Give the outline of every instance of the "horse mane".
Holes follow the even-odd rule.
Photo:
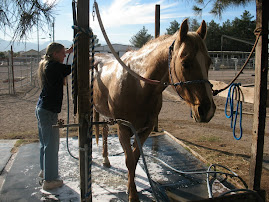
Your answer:
[[[142,48],[145,46],[149,45],[154,43],[163,41],[173,36],[173,35],[162,35],[157,38],[149,40],[145,45],[144,43],[144,46]],[[175,35],[177,34],[173,34]]]
[[[171,41],[176,40],[179,30],[172,35],[162,35],[157,38],[150,40],[145,44],[143,45],[141,49],[152,44],[157,43],[166,43],[167,41]],[[192,40],[193,40],[194,44],[198,45],[195,47],[203,51],[207,51],[207,49],[204,42],[195,31],[189,31],[187,35],[188,38]]]

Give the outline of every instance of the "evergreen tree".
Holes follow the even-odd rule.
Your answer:
[[[95,47],[98,47],[102,45],[100,44],[99,43],[99,38],[98,40],[97,35],[93,35],[94,39],[94,43]],[[90,41],[90,49],[92,46],[92,41]]]
[[[225,30],[225,35],[231,36],[240,39],[250,42],[254,43],[255,39],[255,34],[254,36],[253,32],[256,26],[256,24],[255,20],[252,20],[253,16],[247,11],[245,10],[240,19],[236,17],[232,22],[228,28],[227,24],[225,28],[223,25],[223,30]],[[224,50],[248,51],[250,51],[251,47],[251,45],[240,42],[234,40],[226,39],[224,38],[223,42],[223,46]]]
[[[200,26],[200,25],[196,19],[190,19],[190,31],[196,31]]]
[[[221,28],[219,24],[217,24],[213,19],[207,26],[207,31],[206,42],[208,50],[220,50],[221,44],[221,37],[222,33],[221,32]]]
[[[167,30],[167,34],[170,35],[172,35],[179,30],[180,26],[180,24],[175,20],[171,22],[170,23],[170,27],[165,30]]]
[[[0,52],[0,59],[4,59],[6,57],[4,52]]]
[[[144,25],[143,28],[136,34],[130,39],[130,43],[136,47],[140,48],[147,42],[154,37],[146,32],[148,32],[148,31],[145,27]]]

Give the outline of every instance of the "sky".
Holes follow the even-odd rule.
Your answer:
[[[129,0],[97,0],[101,14],[102,20],[108,36],[112,43],[125,44],[125,45],[130,44],[130,39],[144,27],[148,30],[148,33],[154,36],[155,22],[155,5],[160,4],[160,35],[164,34],[172,21],[176,20],[180,23],[186,18],[195,18],[199,23],[204,19],[208,24],[212,19],[217,23],[221,24],[228,19],[232,20],[236,17],[240,18],[244,11],[245,10],[249,11],[255,18],[256,12],[255,0],[244,7],[230,7],[224,11],[222,19],[218,19],[208,12],[212,7],[208,5],[201,16],[196,16],[192,9],[193,1],[189,0],[161,0],[157,1],[151,0],[139,0],[135,1]],[[71,27],[73,25],[72,8],[72,0],[57,0],[57,5],[54,11],[55,15],[55,40],[67,40],[72,41],[73,37],[73,31]],[[92,16],[93,0],[90,3],[90,25],[93,31],[97,36],[100,44],[105,44],[105,41],[100,30],[97,18]],[[45,33],[39,32],[39,37],[40,43],[51,40],[49,37],[52,31]],[[28,42],[37,42],[37,33],[35,28],[29,38]],[[0,33],[0,38],[6,40],[10,40],[9,36]],[[42,0],[45,2],[49,2],[53,0]]]

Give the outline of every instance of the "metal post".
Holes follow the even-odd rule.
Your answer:
[[[81,201],[92,201],[91,193],[86,196],[87,192],[88,194],[86,187],[88,187],[88,177],[89,177],[85,171],[87,168],[86,161],[87,163],[87,156],[85,155],[85,148],[84,148],[91,137],[88,137],[88,127],[89,127],[87,118],[88,116],[90,103],[89,102],[89,42],[89,35],[84,33],[80,33],[78,40],[77,66],[78,88],[78,110],[80,127],[79,128],[79,147],[84,149],[80,149],[79,155],[80,173],[80,181],[81,197]],[[77,20],[78,26],[87,30],[89,27],[89,0],[77,0]]]
[[[268,20],[269,16],[268,12],[269,2],[268,0],[256,0],[256,29],[262,31],[259,41],[256,47],[255,58],[255,73],[254,108],[253,126],[252,137],[251,155],[250,166],[250,188],[257,191],[260,191],[261,178],[262,172],[263,151],[264,143],[265,124],[266,116],[266,111],[267,89],[268,65]]]
[[[55,42],[55,18],[53,18],[52,27],[52,31],[53,33],[52,38],[52,42]]]
[[[31,70],[30,75],[30,83],[31,87],[33,84],[32,83],[33,79],[32,75],[33,77],[33,69],[32,58],[30,58],[30,72]]]
[[[221,64],[223,64],[224,57],[223,48],[223,34],[221,37],[221,53],[222,57]]]
[[[39,33],[38,22],[38,18],[37,20],[37,38],[38,48],[37,52],[38,51],[37,61],[39,62],[40,55],[38,54],[40,54],[39,51]]]
[[[160,35],[160,5],[156,4],[155,7],[155,38],[158,38]]]

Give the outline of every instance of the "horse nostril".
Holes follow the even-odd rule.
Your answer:
[[[208,111],[210,110],[210,104],[201,104],[198,108],[198,110],[200,117],[204,117],[207,116]]]
[[[205,113],[203,112],[205,112],[203,106],[201,104],[198,108],[198,110],[200,117],[204,117]]]

